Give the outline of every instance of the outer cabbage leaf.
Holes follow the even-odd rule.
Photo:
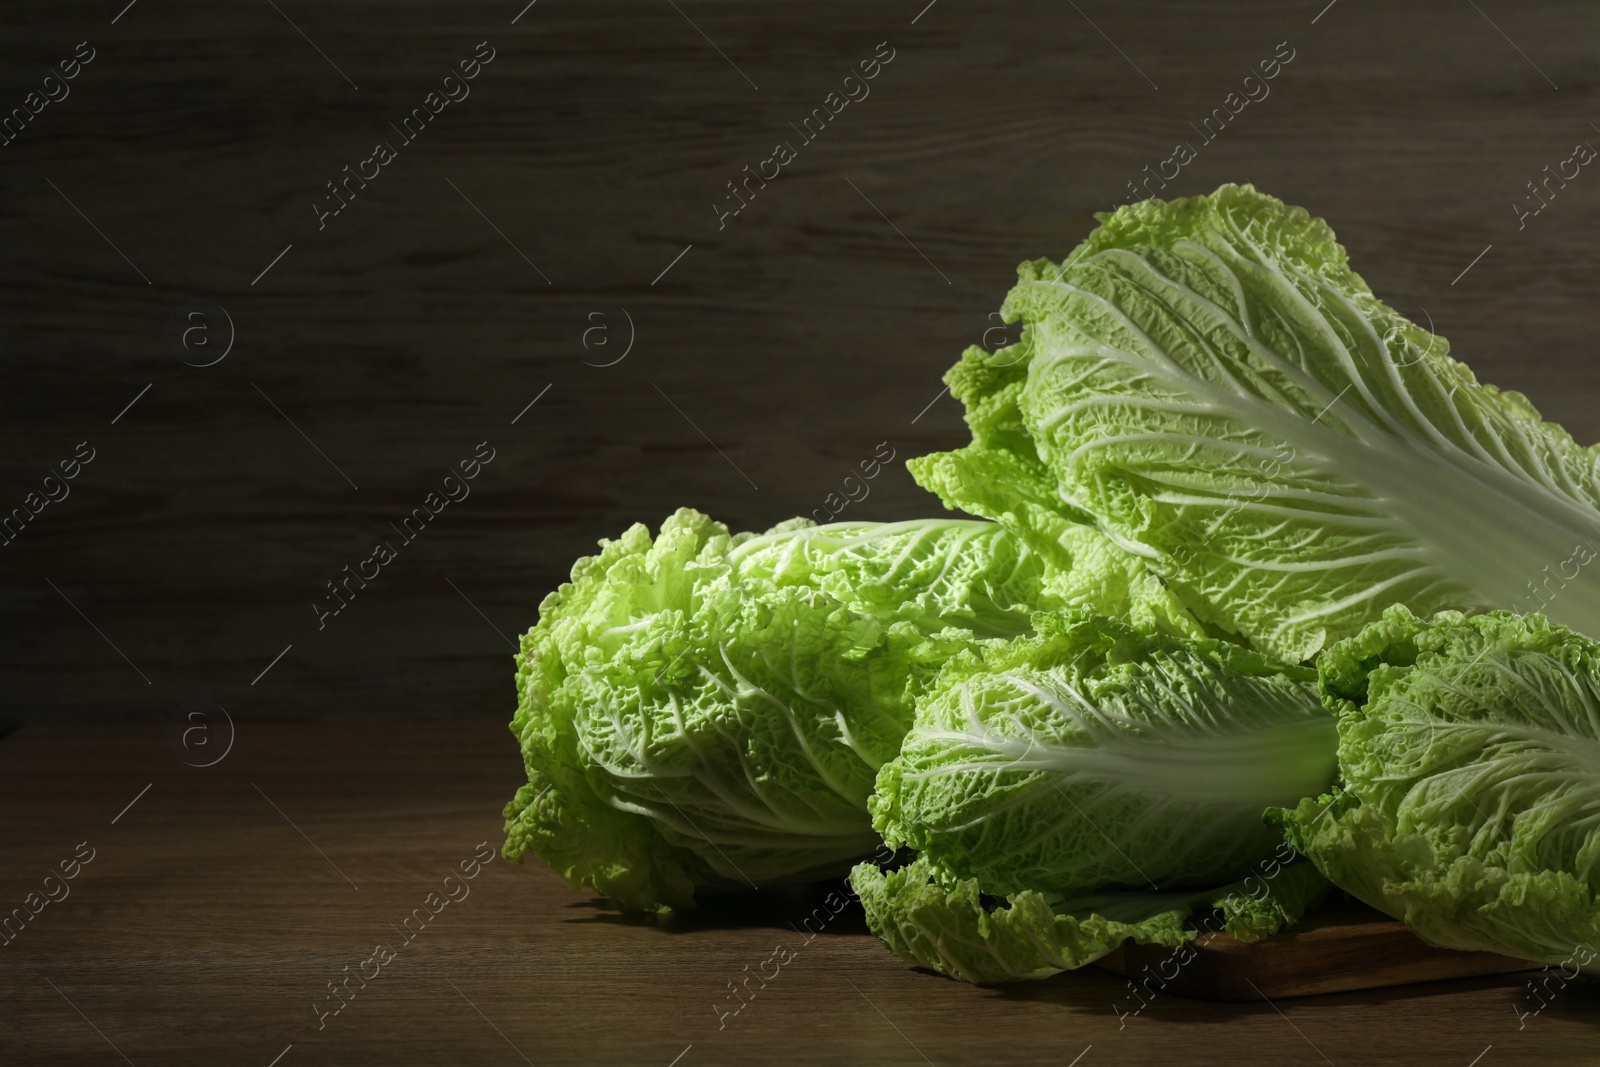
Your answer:
[[[1036,614],[1038,635],[956,655],[918,703],[916,720],[897,757],[880,771],[871,804],[875,825],[888,843],[922,851],[942,877],[976,877],[988,892],[1075,895],[1113,887],[1157,890],[1211,886],[1242,877],[1279,838],[1263,821],[1264,810],[1327,790],[1335,777],[1336,725],[1316,698],[1315,673],[1227,642],[1145,633],[1094,615]]]
[[[850,880],[863,905],[870,929],[895,953],[910,962],[968,982],[994,984],[1043,978],[1096,961],[1129,940],[1179,949],[1199,933],[1187,920],[1215,908],[1227,932],[1244,940],[1258,940],[1294,923],[1327,892],[1328,885],[1309,863],[1286,866],[1256,890],[1239,883],[1208,891],[1184,893],[1125,892],[1094,895],[1053,903],[1050,896],[1029,889],[1010,895],[1003,904],[983,891],[978,880],[940,878],[925,857],[887,874],[870,864],[857,865]]]
[[[796,519],[760,536],[730,534],[724,526],[686,508],[667,520],[654,540],[640,524],[574,567],[572,581],[547,597],[517,656],[518,709],[513,721],[530,779],[506,809],[507,857],[538,853],[575,885],[590,884],[628,908],[656,909],[690,904],[696,887],[739,888],[839,874],[878,845],[866,805],[878,769],[895,754],[912,718],[914,695],[950,655],[978,643],[1027,632],[1033,608],[1058,602],[1044,587],[1047,561],[995,524],[961,519],[814,526]],[[1097,576],[1102,557],[1086,557],[1077,567],[1051,571],[1049,581],[1093,599],[1101,590],[1108,610],[1125,609],[1126,587]]]
[[[1027,380],[1029,337],[1025,332],[1023,342],[993,355],[975,345],[946,376],[953,395],[964,402],[975,443],[963,449],[921,457],[907,463],[921,485],[939,495],[948,507],[996,521],[1044,555],[1054,566],[1053,590],[1067,606],[1081,606],[1124,618],[1142,628],[1156,628],[1175,634],[1202,635],[1203,627],[1141,557],[1122,548],[1093,526],[1093,516],[1063,503],[1054,477],[1039,457],[1017,406]]]
[[[1270,816],[1283,825],[1288,840],[1343,889],[1407,923],[1424,940],[1441,947],[1488,951],[1549,963],[1600,955],[1600,688],[1600,644],[1536,615],[1440,613],[1425,622],[1398,605],[1360,634],[1327,650],[1319,664],[1324,701],[1339,714],[1342,789]]]
[[[1222,930],[1240,942],[1253,943],[1291,927],[1328,895],[1334,887],[1313,863],[1300,861],[1273,868],[1272,873],[1249,876],[1214,895],[1210,901],[1222,917]]]
[[[1246,186],[1227,185],[1207,197],[1137,203],[1099,217],[1103,224],[1062,264],[1024,263],[1002,313],[1025,324],[1021,342],[991,355],[972,348],[946,379],[966,405],[975,440],[967,449],[911,461],[913,474],[952,505],[998,519],[1045,552],[1062,525],[1089,518],[1118,544],[1142,556],[1198,618],[1285,659],[1301,661],[1373,620],[1392,602],[1428,613],[1444,608],[1546,610],[1556,621],[1600,633],[1600,581],[1580,569],[1594,558],[1600,523],[1600,455],[1541,418],[1525,397],[1478,383],[1469,368],[1447,356],[1448,344],[1375,299],[1325,222]]]

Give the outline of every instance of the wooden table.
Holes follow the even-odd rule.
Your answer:
[[[0,154],[0,512],[11,508],[83,440],[98,451],[71,491],[0,551],[0,724],[26,724],[0,744],[0,905],[15,907],[83,840],[96,858],[0,955],[0,1063],[139,1063],[631,1063],[1074,1063],[1470,1063],[1593,1060],[1595,995],[1573,987],[1519,1032],[1517,978],[1256,1007],[1162,1000],[1118,1028],[1122,982],[1095,970],[999,993],[916,973],[883,951],[847,913],[723,1029],[712,1011],[809,908],[804,893],[778,893],[665,924],[617,919],[543,869],[494,862],[321,1031],[314,1006],[484,841],[499,844],[499,809],[518,780],[510,717],[509,641],[594,540],[691,504],[744,529],[814,512],[883,441],[898,457],[843,519],[939,514],[902,462],[967,438],[938,376],[986,332],[1021,259],[1061,255],[1284,41],[1295,58],[1164,192],[1186,196],[1242,179],[1329,218],[1379,295],[1448,336],[1484,380],[1521,390],[1584,441],[1599,437],[1600,177],[1587,172],[1522,227],[1510,204],[1600,122],[1593,52],[1600,12],[1587,2],[1149,1],[750,4],[747,0],[211,2],[14,0],[0,19],[0,114],[87,40],[96,57]],[[311,605],[483,440],[496,460],[349,608],[320,629]],[[886,41],[895,58],[749,207],[721,222],[712,205]],[[314,205],[484,40],[495,59],[322,228]],[[241,725],[234,751],[205,771],[181,764],[165,737],[188,710],[222,707]]]
[[[858,910],[846,910],[809,943],[792,929],[833,887],[802,888],[723,899],[673,921],[620,917],[534,862],[519,868],[497,857],[448,890],[454,894],[407,943],[399,927],[482,842],[499,845],[500,808],[519,778],[515,744],[503,727],[488,722],[394,723],[250,724],[239,731],[232,753],[209,769],[184,766],[158,730],[25,728],[0,744],[0,894],[9,909],[84,840],[95,850],[63,901],[48,905],[0,954],[0,1063],[109,1065],[154,1064],[272,1064],[314,1064],[642,1064],[657,1067],[765,1063],[939,1064],[1078,1063],[1467,1064],[1493,1044],[1479,1064],[1590,1061],[1600,994],[1572,985],[1518,1031],[1523,980],[1512,976],[1246,1006],[1158,997],[1141,1014],[1120,1020],[1113,1005],[1132,1006],[1122,981],[1095,968],[1003,991],[979,989],[910,968],[866,933]],[[733,1006],[726,984],[758,969],[781,942],[797,956],[737,1014],[720,1021],[712,1005]],[[358,972],[382,943],[394,956],[335,1016],[328,983]]]

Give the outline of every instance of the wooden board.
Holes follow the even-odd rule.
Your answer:
[[[1197,999],[1225,1001],[1276,999],[1381,988],[1459,978],[1515,973],[1537,968],[1541,965],[1485,952],[1466,952],[1430,947],[1408,930],[1404,924],[1358,902],[1349,901],[1322,908],[1291,930],[1248,945],[1224,933],[1204,933],[1193,943],[1194,955],[1178,966],[1173,951],[1162,946],[1126,944],[1099,962],[1102,967],[1131,979],[1134,985]]]

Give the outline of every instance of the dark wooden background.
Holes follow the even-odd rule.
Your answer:
[[[285,1044],[326,1062],[520,1062],[455,994],[422,981],[332,1037],[295,1036],[312,994],[383,923],[368,893],[408,907],[444,864],[498,832],[497,807],[516,785],[509,642],[594,540],[691,504],[743,529],[810,512],[883,440],[899,457],[844,518],[900,518],[939,512],[899,461],[966,438],[938,376],[987,329],[1020,259],[1064,255],[1124,191],[1286,40],[1296,57],[1171,186],[1180,195],[1244,180],[1329,218],[1377,293],[1448,337],[1485,380],[1521,390],[1584,442],[1597,438],[1600,179],[1589,167],[1520,231],[1512,203],[1581,141],[1599,142],[1593,5],[1477,2],[845,3],[421,3],[414,0],[28,3],[0,15],[0,109],[11,109],[83,40],[97,57],[0,155],[1,513],[15,506],[85,439],[96,460],[0,554],[4,721],[24,726],[0,745],[4,907],[82,837],[127,832],[78,892],[0,956],[0,1060],[116,1063],[104,1041],[41,980],[50,976],[133,1062],[267,1062]],[[887,1021],[892,1018],[934,1063],[1107,1057],[1324,1062],[1274,1011],[1158,1005],[1156,1025],[1118,1037],[1109,978],[1075,975],[1003,997],[915,974],[855,930],[785,1005],[720,1045],[688,1024],[795,909],[787,899],[683,934],[604,922],[546,871],[491,865],[482,906],[466,905],[444,967],[533,1062],[669,1062],[812,1060],[920,1062]],[[1334,1062],[1412,1062],[1422,1046],[1448,1064],[1548,1056],[1591,1040],[1593,997],[1580,991],[1518,1033],[1509,978],[1441,991],[1310,1000],[1287,1010]],[[483,440],[497,459],[322,632],[310,605]],[[712,203],[885,40],[896,58],[743,213],[719,230]],[[483,40],[496,59],[320,233],[311,205]],[[213,769],[185,767],[166,735],[175,713],[224,707],[239,730],[235,751]],[[342,885],[248,784],[253,781],[372,887],[332,904]],[[237,332],[226,360],[178,342],[196,306],[216,345]],[[147,782],[150,828],[98,826]]]

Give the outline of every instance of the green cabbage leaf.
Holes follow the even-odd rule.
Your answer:
[[[991,354],[972,347],[945,378],[967,409],[972,444],[909,462],[913,474],[951,507],[996,520],[1048,555],[1076,524],[1090,524],[1142,560],[1201,622],[1287,661],[1304,661],[1403,602],[1424,615],[1443,609],[1515,608],[1600,634],[1600,582],[1588,571],[1600,530],[1600,455],[1541,418],[1524,396],[1479,383],[1466,366],[1448,357],[1448,344],[1375,298],[1326,223],[1247,186],[1226,185],[1207,197],[1136,203],[1099,217],[1103,224],[1060,265],[1043,260],[1023,264],[1001,314],[1024,325],[1020,342]]]
[[[941,878],[925,858],[898,870],[885,872],[870,863],[857,865],[850,882],[861,901],[871,930],[901,958],[953,978],[979,984],[999,984],[1043,978],[1099,960],[1127,941],[1180,949],[1205,930],[1226,932],[1240,941],[1255,942],[1296,923],[1331,887],[1310,863],[1284,864],[1271,878],[1263,875],[1205,891],[1100,893],[1056,902],[1047,894],[1025,889],[1001,901],[981,890],[979,880]],[[1174,963],[1186,962],[1185,953],[1175,953]]]
[[[1280,838],[1263,820],[1263,811],[1326,791],[1335,779],[1337,737],[1334,721],[1317,700],[1316,673],[1223,641],[1148,633],[1093,614],[1039,614],[1034,617],[1036,635],[955,655],[917,703],[916,717],[897,757],[880,771],[871,805],[876,827],[890,846],[917,849],[940,876],[977,879],[986,892],[1009,895],[1027,890],[1067,897],[1112,888],[1159,890],[1214,886],[1242,877]]]
[[[1341,787],[1273,814],[1291,844],[1345,891],[1402,920],[1429,944],[1551,963],[1577,958],[1593,974],[1600,944],[1600,643],[1540,617],[1499,611],[1471,617],[1444,611],[1425,621],[1396,605],[1379,621],[1324,653],[1318,664],[1324,703],[1339,716]]]
[[[735,534],[703,515],[685,508],[664,522],[656,538],[641,524],[574,566],[572,580],[546,598],[516,657],[518,706],[511,728],[520,741],[528,782],[506,808],[506,857],[540,856],[576,886],[591,885],[626,908],[654,910],[690,905],[698,888],[736,889],[837,875],[879,846],[866,804],[878,769],[895,756],[912,719],[914,696],[953,653],[1029,632],[1035,608],[1089,602],[1106,611],[1169,619],[1175,628],[1195,626],[1147,573],[1144,577],[1101,537],[1075,560],[1056,550],[1049,559],[993,523],[951,518],[892,523],[782,524],[763,535]]]
[[[949,976],[984,984],[1040,978],[1099,959],[1127,940],[1178,948],[1205,928],[1256,941],[1298,920],[1330,887],[1316,868],[1297,859],[1264,814],[1331,788],[1336,771],[1337,727],[1318,699],[1315,670],[1281,663],[1234,643],[1146,631],[1085,611],[1035,614],[1033,634],[955,653],[916,700],[916,717],[897,757],[882,768],[869,805],[886,844],[918,851],[911,865],[885,873],[871,863],[856,866],[851,879],[873,932],[901,957]]]

